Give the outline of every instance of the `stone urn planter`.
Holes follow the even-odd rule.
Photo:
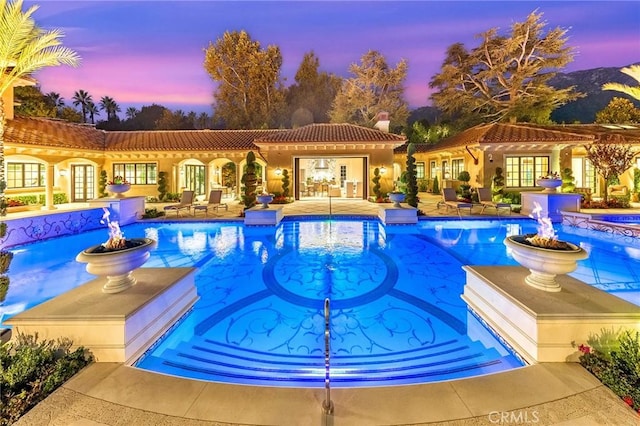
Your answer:
[[[157,247],[157,241],[147,238],[127,239],[123,248],[113,249],[108,249],[103,245],[99,245],[93,246],[79,253],[76,257],[76,261],[87,264],[86,269],[90,274],[101,276],[106,276],[107,280],[102,291],[106,293],[118,293],[131,287],[136,283],[136,279],[132,274],[133,271],[141,266],[149,259],[151,250]]]
[[[557,188],[561,186],[562,184],[562,179],[558,178],[551,178],[547,179],[538,179],[536,182],[537,185],[542,187],[544,188],[543,193],[553,193],[557,192]]]
[[[561,287],[554,277],[559,274],[566,274],[573,271],[577,268],[577,261],[588,258],[588,253],[582,248],[574,244],[568,242],[558,241],[561,248],[552,248],[542,247],[534,245],[528,241],[534,235],[515,235],[505,238],[504,243],[511,251],[514,259],[523,266],[529,269],[532,273],[525,278],[525,283],[537,289],[550,292],[557,292],[561,291]]]
[[[393,202],[393,206],[396,207],[401,207],[400,203],[405,201],[406,195],[407,194],[401,193],[390,193],[388,195],[389,199]]]
[[[127,183],[126,184],[122,183],[124,184],[112,184],[106,185],[106,190],[114,195],[115,198],[122,198],[124,197],[124,193],[130,190],[131,186],[131,185]]]
[[[274,196],[271,194],[261,194],[256,197],[258,202],[263,204],[262,205],[261,209],[265,209],[269,208],[269,204],[273,201]]]

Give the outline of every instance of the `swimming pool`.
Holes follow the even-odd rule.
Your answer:
[[[278,227],[246,228],[240,223],[187,223],[137,224],[124,227],[128,238],[147,236],[160,242],[145,267],[197,266],[196,284],[201,297],[191,313],[138,363],[139,367],[193,378],[238,383],[293,386],[323,386],[323,298],[332,299],[332,382],[334,386],[370,386],[435,381],[489,373],[523,365],[469,313],[460,296],[464,282],[462,264],[516,264],[508,255],[502,241],[506,235],[535,231],[536,223],[530,220],[492,221],[422,221],[416,226],[383,227],[377,220],[318,220],[310,221],[285,221]],[[15,248],[11,269],[12,287],[1,312],[3,319],[92,278],[74,259],[76,254],[88,246],[105,240],[105,230]],[[581,243],[592,255],[571,275],[640,305],[637,274],[640,246],[634,239],[612,239],[611,235],[563,227],[559,237]]]

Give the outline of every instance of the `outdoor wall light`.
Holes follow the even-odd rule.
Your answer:
[[[494,162],[493,161],[493,157],[492,154],[488,154],[488,158],[490,163]]]
[[[280,176],[282,173],[282,171],[280,167],[277,167],[275,170],[275,174],[278,176]]]
[[[380,174],[384,174],[386,173],[386,169],[384,165],[382,166],[381,166],[379,170],[380,172]]]
[[[59,172],[59,176],[63,176],[61,177],[67,176],[68,172],[66,169],[60,169]]]

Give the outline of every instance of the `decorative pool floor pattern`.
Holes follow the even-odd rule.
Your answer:
[[[187,319],[168,335],[164,341],[136,365],[140,368],[199,379],[259,385],[324,386],[324,299],[331,299],[331,373],[334,386],[360,386],[416,383],[477,375],[522,366],[520,362],[485,331],[471,338],[467,335],[470,320],[472,330],[482,328],[473,317],[469,318],[466,306],[460,298],[464,279],[460,261],[420,235],[386,229],[376,221],[323,221],[285,221],[280,227],[252,229],[240,239],[244,249],[237,248],[223,256],[211,256],[201,264],[196,280],[201,298]],[[194,233],[191,237],[194,246],[205,238]],[[184,235],[179,233],[178,240],[189,246]]]

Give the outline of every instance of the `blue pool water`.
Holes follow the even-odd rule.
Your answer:
[[[535,232],[536,223],[529,220],[495,221],[422,221],[416,226],[383,227],[378,221],[315,221],[285,221],[278,227],[246,228],[240,223],[185,223],[137,224],[124,227],[127,238],[146,237],[157,239],[159,244],[145,267],[197,266],[196,283],[200,297],[192,312],[140,361],[137,367],[198,379],[239,383],[291,386],[323,386],[323,373],[323,299],[331,298],[332,370],[334,386],[364,386],[425,382],[480,375],[523,365],[469,313],[460,297],[465,279],[461,265],[515,265],[502,242],[507,235]],[[106,229],[15,248],[11,268],[12,287],[0,311],[2,320],[93,278],[74,258],[80,250],[106,240]],[[571,275],[640,306],[640,281],[637,274],[640,264],[640,243],[634,239],[572,228],[559,228],[559,237],[582,245],[591,254]]]

